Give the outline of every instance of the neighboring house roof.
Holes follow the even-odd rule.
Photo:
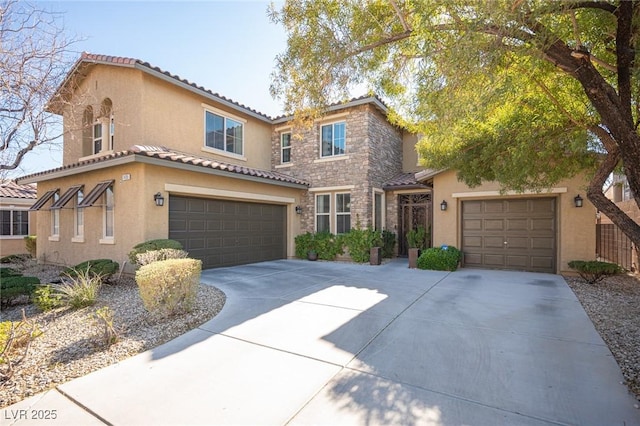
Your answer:
[[[32,200],[37,198],[37,186],[34,184],[19,184],[12,180],[6,180],[0,182],[0,198],[23,199],[28,200]]]
[[[409,189],[422,189],[431,188],[431,186],[420,182],[416,179],[416,173],[410,172],[406,173],[401,173],[395,176],[391,179],[383,184],[383,189],[386,190]]]
[[[302,188],[308,187],[309,183],[278,172],[268,171],[225,163],[210,159],[198,157],[188,154],[179,152],[163,147],[134,145],[127,150],[89,159],[54,169],[29,175],[19,178],[21,182],[29,183],[47,180],[60,177],[74,175],[80,173],[132,162],[140,162],[167,167],[172,167],[242,179],[257,181],[265,183]]]

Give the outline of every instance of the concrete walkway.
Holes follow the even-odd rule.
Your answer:
[[[453,273],[409,270],[404,259],[379,266],[300,261],[280,261],[204,271],[202,279],[227,293],[227,302],[220,315],[196,329],[155,349],[70,382],[1,411],[1,424],[215,425],[220,424],[282,425],[286,424],[501,425],[640,425],[640,411],[633,407],[635,400],[627,391],[618,366],[569,287],[559,275],[462,269]],[[32,416],[45,415],[55,409],[56,420],[31,420]]]

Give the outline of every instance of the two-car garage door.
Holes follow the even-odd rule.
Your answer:
[[[209,199],[175,196],[171,195],[169,199],[169,238],[179,241],[189,253],[190,257],[202,260],[204,268],[222,267],[286,258],[286,206],[229,200]]]
[[[462,250],[464,254],[464,266],[471,267],[520,270],[555,273],[556,257],[556,198],[532,198],[523,199],[468,200],[462,202]]]

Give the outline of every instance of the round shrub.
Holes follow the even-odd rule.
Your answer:
[[[171,259],[154,262],[140,267],[135,277],[144,306],[150,312],[162,317],[166,317],[190,311],[195,300],[200,280],[202,264],[200,260],[188,258],[184,259]]]
[[[163,249],[171,249],[182,250],[183,248],[182,244],[176,240],[166,239],[155,239],[140,243],[133,247],[128,256],[129,260],[132,264],[137,264],[137,255],[149,251],[153,251]]]
[[[452,246],[444,246],[440,247],[435,247],[424,250],[417,261],[417,267],[420,269],[425,269],[447,271],[454,271],[456,270],[461,259],[461,252],[456,248]]]

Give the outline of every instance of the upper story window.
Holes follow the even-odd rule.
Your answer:
[[[326,157],[342,155],[346,153],[346,122],[339,122],[337,123],[327,124],[321,126],[321,156]]]
[[[291,132],[287,133],[281,133],[281,163],[291,163]]]
[[[243,123],[238,121],[206,110],[205,129],[205,146],[238,155],[243,155]]]
[[[29,212],[26,210],[4,210],[0,210],[0,236],[25,236],[29,235]]]
[[[102,150],[102,126],[103,126],[101,122],[98,122],[94,124],[93,129],[93,154],[99,154]]]
[[[102,102],[98,113],[94,113],[94,109],[90,106],[87,107],[83,115],[84,128],[83,135],[83,156],[95,155],[106,151],[110,151],[114,149],[115,125],[112,103],[109,98],[105,98]]]

